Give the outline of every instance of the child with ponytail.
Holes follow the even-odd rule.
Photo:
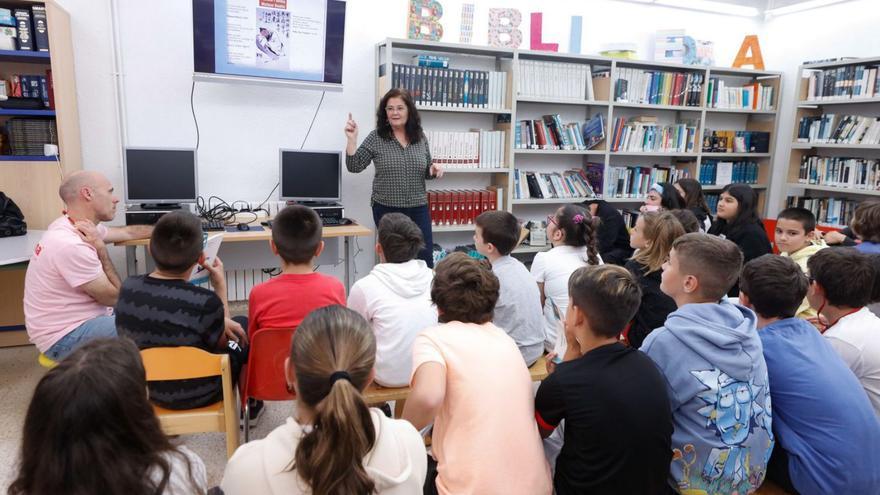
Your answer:
[[[548,251],[536,254],[531,267],[531,272],[539,286],[545,319],[545,350],[555,351],[559,358],[563,357],[566,348],[565,335],[559,329],[564,318],[569,301],[568,284],[569,278],[574,271],[586,265],[599,265],[603,263],[597,249],[597,232],[599,220],[579,205],[562,206],[553,214],[547,217],[547,238],[551,241],[553,248]]]
[[[362,392],[373,379],[376,347],[375,338],[369,324],[357,312],[335,305],[314,310],[300,324],[292,340],[290,357],[285,361],[285,373],[288,384],[297,394],[296,414],[263,439],[251,442],[240,447],[229,461],[221,486],[225,495],[250,494],[367,494],[400,495],[421,492],[426,473],[426,456],[423,442],[418,432],[406,421],[389,419],[378,409],[367,407]]]

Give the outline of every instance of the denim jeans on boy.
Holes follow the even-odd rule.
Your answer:
[[[68,355],[79,346],[91,340],[99,338],[113,338],[117,337],[117,332],[115,322],[115,316],[110,315],[108,316],[99,316],[86,321],[63,337],[44,353],[46,356],[54,361],[59,361]]]

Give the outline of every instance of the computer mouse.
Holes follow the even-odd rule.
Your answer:
[[[345,218],[340,218],[339,220],[339,224],[342,225],[350,225],[354,223],[351,219]]]
[[[244,223],[240,223],[237,225],[237,229],[240,231],[248,231],[250,230],[250,226],[248,224]]]

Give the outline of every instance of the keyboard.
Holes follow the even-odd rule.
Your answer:
[[[215,220],[202,220],[202,230],[207,232],[208,231],[225,231],[225,224],[223,221]]]
[[[337,226],[341,225],[339,219],[333,218],[321,218],[323,227],[324,226]]]

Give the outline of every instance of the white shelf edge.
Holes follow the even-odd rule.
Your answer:
[[[579,197],[581,198],[562,198],[540,199],[514,199],[510,202],[514,205],[521,205],[530,204],[535,205],[558,204],[581,203],[584,201],[597,198]]]
[[[795,183],[788,182],[786,186],[790,189],[795,189],[795,188],[819,191],[832,192],[846,194],[865,196],[880,196],[880,190],[857,189],[846,187],[827,186]]]

